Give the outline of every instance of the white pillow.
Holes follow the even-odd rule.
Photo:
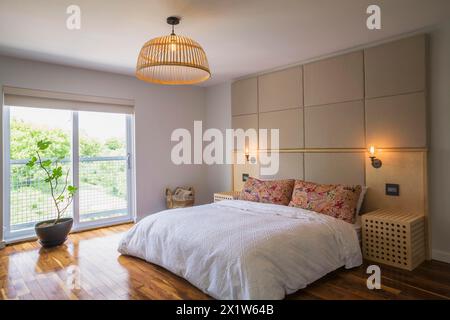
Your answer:
[[[361,192],[357,203],[356,214],[357,218],[359,216],[361,208],[363,203],[364,197],[367,191],[368,187],[366,186],[361,186]]]

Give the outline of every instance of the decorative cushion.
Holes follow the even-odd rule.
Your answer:
[[[244,200],[256,202],[269,203],[283,205],[288,205],[291,198],[292,192],[294,185],[294,180],[260,180],[255,178],[249,177],[245,183],[243,188],[239,196],[239,200]]]
[[[298,207],[328,215],[345,221],[351,223],[355,223],[355,217],[358,201],[361,191],[361,186],[330,185],[320,184],[298,180],[296,180],[295,183],[291,201],[288,206]]]

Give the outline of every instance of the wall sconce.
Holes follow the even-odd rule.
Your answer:
[[[247,147],[246,146],[245,151],[244,156],[245,154],[246,163],[255,164],[256,164],[257,160],[256,156],[254,155],[250,156],[249,148]]]
[[[249,162],[249,150],[247,146],[245,149],[245,154],[246,162]]]
[[[369,147],[369,154],[370,154],[369,158],[371,159],[371,163],[373,167],[377,169],[381,167],[382,165],[382,161],[375,156],[376,150],[376,149],[373,145]]]

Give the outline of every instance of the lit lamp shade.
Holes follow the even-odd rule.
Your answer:
[[[164,36],[153,39],[144,44],[140,52],[137,63],[136,71],[136,75],[138,79],[153,83],[173,85],[193,84],[202,82],[210,78],[211,75],[206,55],[201,46],[196,42],[189,38],[172,34],[173,35]]]

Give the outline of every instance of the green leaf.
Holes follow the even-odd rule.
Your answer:
[[[55,179],[59,178],[61,177],[63,173],[62,172],[62,167],[60,166],[52,170],[52,178]]]
[[[37,142],[37,147],[38,147],[40,151],[46,150],[49,146],[51,143],[50,141],[46,140],[41,140]]]
[[[67,188],[69,195],[72,196],[75,194],[78,188],[74,186],[70,185]]]
[[[47,167],[51,166],[52,162],[51,160],[46,160],[42,162],[42,166]]]
[[[31,168],[34,166],[37,160],[38,159],[34,156],[27,162],[26,166],[27,166]]]

